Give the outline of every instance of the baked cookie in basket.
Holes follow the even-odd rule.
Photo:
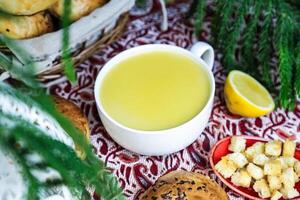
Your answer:
[[[75,21],[79,19],[84,16],[88,15],[90,13],[98,7],[103,6],[106,2],[106,0],[72,0],[71,3],[71,12],[70,17],[71,21]],[[49,10],[50,10],[52,14],[59,18],[62,17],[63,11],[63,6],[64,0],[58,0],[56,3],[51,6]]]
[[[0,33],[10,38],[17,39],[23,39],[30,38],[44,34],[52,31],[53,29],[53,25],[52,20],[48,12],[40,12],[38,13],[33,15],[27,16],[23,16],[11,15],[2,13],[0,16]]]
[[[7,13],[9,13],[13,15],[31,15],[44,10],[48,9],[51,5],[57,1],[58,0],[0,0],[0,6],[1,10]]]

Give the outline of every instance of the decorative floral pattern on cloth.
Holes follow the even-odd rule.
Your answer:
[[[221,184],[220,180],[218,180],[210,167],[208,159],[210,150],[215,143],[222,138],[231,135],[241,135],[239,134],[260,136],[266,138],[291,138],[299,140],[300,122],[300,102],[298,102],[297,107],[293,112],[289,112],[279,109],[266,116],[255,118],[244,118],[232,115],[226,110],[223,94],[223,85],[226,77],[218,59],[218,55],[213,69],[216,82],[216,92],[214,102],[214,106],[209,123],[204,131],[195,142],[185,149],[179,152],[164,156],[143,156],[135,154],[123,148],[117,144],[109,137],[102,124],[98,115],[93,94],[94,83],[97,75],[102,66],[111,58],[122,51],[135,46],[152,43],[162,43],[174,45],[189,49],[195,39],[193,35],[193,29],[190,23],[185,20],[184,16],[190,5],[186,3],[180,3],[169,7],[168,12],[169,26],[167,31],[161,32],[160,28],[161,18],[161,12],[157,8],[158,4],[149,4],[154,6],[143,13],[135,9],[131,11],[131,18],[128,28],[120,39],[94,55],[77,68],[78,81],[78,85],[73,86],[63,78],[48,83],[49,92],[63,97],[72,101],[80,107],[88,117],[91,130],[91,142],[99,158],[104,161],[117,177],[124,190],[127,199],[135,199],[161,176],[171,171],[178,169],[183,169],[191,171],[195,171],[209,176]],[[230,199],[244,199],[229,189],[225,187]],[[205,22],[202,38],[207,39],[209,35],[209,22]],[[96,195],[94,199],[99,199]]]

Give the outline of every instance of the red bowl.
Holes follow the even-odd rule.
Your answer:
[[[231,137],[227,137],[217,142],[212,149],[210,155],[210,164],[214,172],[222,182],[235,192],[247,198],[254,200],[263,200],[257,195],[259,194],[255,192],[252,187],[248,188],[237,186],[234,185],[230,180],[230,178],[225,179],[215,168],[215,165],[220,161],[222,157],[227,155],[228,154],[232,152],[227,149],[230,144]],[[239,136],[237,137],[242,137],[247,140],[246,141],[246,147],[252,146],[254,143],[259,142],[263,142],[265,143],[269,141],[269,140],[258,137],[252,136]],[[299,160],[300,160],[300,151],[296,150],[295,155],[294,157]],[[295,187],[300,193],[300,182],[296,183]],[[300,196],[293,198],[299,200]]]

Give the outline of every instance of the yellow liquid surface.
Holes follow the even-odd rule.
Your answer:
[[[207,72],[194,61],[179,54],[159,51],[142,53],[126,59],[119,63],[108,73],[104,79],[101,87],[100,98],[105,111],[114,119],[121,124],[127,127],[140,130],[162,130],[178,126],[188,121],[200,112],[205,105],[208,99],[210,91],[210,85]]]

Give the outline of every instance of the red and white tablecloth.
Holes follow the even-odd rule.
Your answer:
[[[56,94],[70,100],[79,106],[88,117],[91,130],[91,135],[90,140],[99,158],[104,161],[117,177],[121,185],[124,189],[124,193],[128,199],[135,199],[147,188],[151,185],[161,176],[173,170],[182,169],[198,172],[209,176],[221,184],[211,169],[208,160],[210,150],[217,141],[229,135],[239,135],[239,134],[260,136],[267,138],[284,138],[288,137],[299,138],[300,124],[300,102],[292,113],[279,109],[266,116],[251,119],[230,115],[225,106],[223,92],[223,85],[225,78],[225,74],[217,58],[214,67],[214,72],[216,83],[216,92],[214,100],[214,105],[209,123],[204,131],[195,142],[182,151],[164,156],[141,156],[124,149],[113,141],[106,132],[101,122],[97,112],[93,92],[94,85],[96,76],[103,65],[114,56],[122,51],[135,46],[152,43],[162,43],[180,46],[188,49],[195,40],[193,36],[193,29],[190,23],[185,20],[184,14],[190,6],[186,3],[179,3],[168,8],[168,14],[169,22],[168,31],[163,32],[160,30],[161,12],[157,9],[155,5],[149,5],[149,10],[143,12],[136,10],[131,10],[131,18],[127,29],[120,39],[94,55],[77,68],[78,84],[74,85],[62,78],[49,83],[49,90],[51,94]],[[202,37],[206,40],[209,36],[208,30],[209,22],[205,22]],[[226,187],[230,199],[244,199]]]

